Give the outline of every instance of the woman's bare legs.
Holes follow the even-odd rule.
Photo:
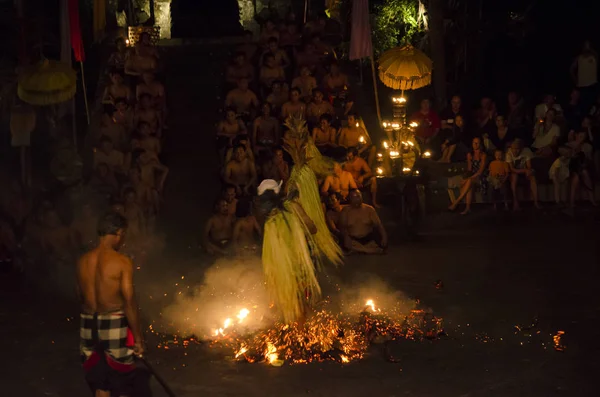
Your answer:
[[[460,213],[462,214],[460,215],[465,215],[469,213],[470,212],[471,202],[472,204],[473,192],[470,188],[466,195],[466,206],[464,211]]]
[[[460,194],[458,198],[455,201],[449,208],[451,210],[455,210],[462,200],[468,193],[471,189],[472,185],[472,179],[470,178],[466,180],[465,181],[463,185],[462,185]]]

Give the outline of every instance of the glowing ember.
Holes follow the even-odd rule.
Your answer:
[[[235,358],[238,358],[249,350],[248,349],[246,346],[246,345],[242,344],[240,347],[240,348],[235,354]]]
[[[558,331],[556,335],[553,336],[554,349],[558,351],[563,351],[567,348],[566,347],[562,341],[562,337],[564,336],[565,332],[563,331]]]
[[[370,299],[366,301],[365,306],[370,308],[372,312],[381,312],[381,310],[380,309],[376,309],[375,305],[373,300]]]
[[[342,355],[340,356],[342,363],[348,363],[349,361],[349,360],[346,356]]]
[[[245,318],[247,317],[250,312],[249,310],[244,308],[243,310],[242,308],[237,316],[239,323],[242,323]]]

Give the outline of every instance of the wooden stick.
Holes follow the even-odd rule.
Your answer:
[[[83,63],[84,62],[80,61],[81,72],[82,78],[82,84],[86,111],[87,121],[88,125],[90,125],[90,118],[88,102],[87,95],[87,91],[85,82],[84,69]]]
[[[169,397],[177,397],[170,387],[168,385],[164,380],[154,369],[148,361],[142,356],[137,357],[142,361],[148,370],[155,378],[158,382],[163,388]]]
[[[380,125],[382,124],[382,120],[380,107],[378,93],[376,74],[374,60],[372,54],[370,58],[371,61],[372,75],[374,91],[376,108],[378,119]]]

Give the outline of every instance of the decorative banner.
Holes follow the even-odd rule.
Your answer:
[[[351,36],[349,57],[351,61],[372,56],[372,50],[371,31],[369,17],[369,5],[368,0],[353,0],[353,3],[351,19]]]
[[[69,20],[71,41],[71,45],[73,49],[75,58],[77,62],[81,62],[85,61],[85,56],[83,42],[81,34],[79,13],[78,0],[69,0],[68,8],[69,6]]]

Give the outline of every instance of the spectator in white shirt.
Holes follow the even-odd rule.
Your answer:
[[[517,185],[520,178],[528,179],[535,207],[540,208],[538,201],[537,181],[536,180],[535,173],[531,166],[531,158],[533,157],[533,153],[527,148],[523,148],[523,143],[521,139],[515,139],[512,143],[510,148],[507,152],[506,157],[506,161],[509,165],[511,173],[511,188],[513,196],[513,210],[516,211],[520,209],[517,193]]]
[[[556,115],[555,110],[551,108],[547,111],[544,119],[538,121],[534,127],[533,136],[534,141],[532,145],[536,155],[542,157],[549,157],[552,155],[558,139],[560,135],[560,127],[554,122]]]
[[[556,103],[555,96],[550,94],[545,95],[542,103],[538,104],[535,108],[534,119],[539,121],[544,119],[546,114],[549,109],[554,109],[557,115],[562,114],[562,109],[560,104]]]

